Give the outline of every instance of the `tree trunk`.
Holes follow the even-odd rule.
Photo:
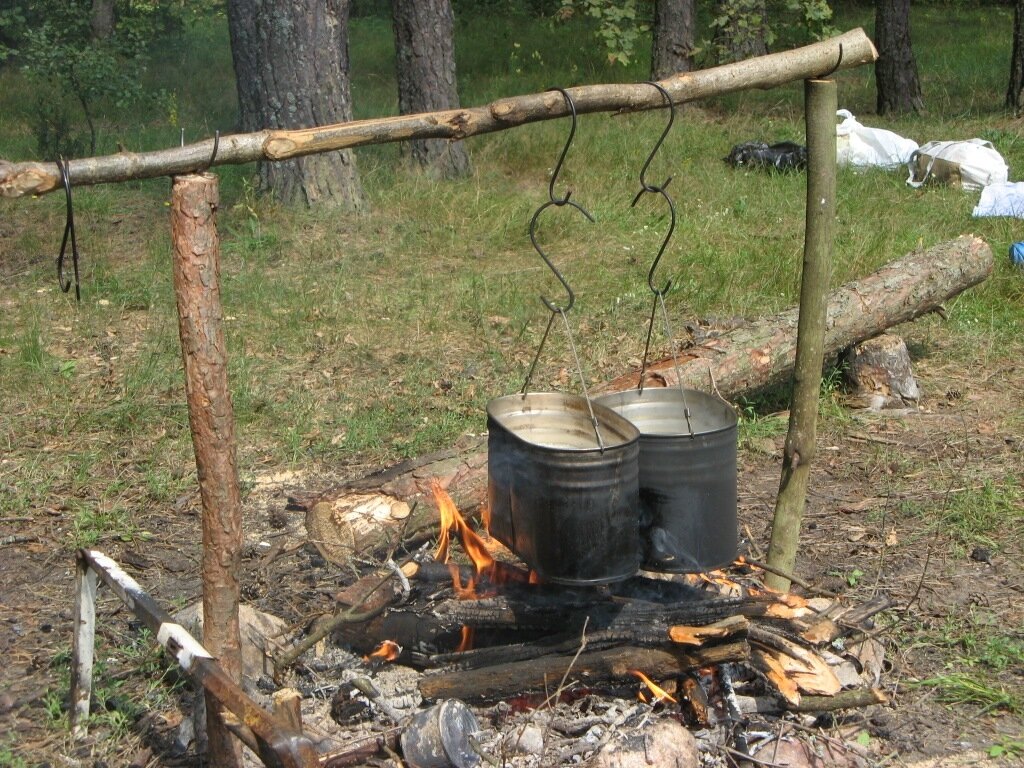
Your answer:
[[[348,122],[353,118],[349,85],[348,33],[349,0],[289,0],[275,3],[268,0],[228,0],[228,15],[241,121],[244,130],[285,129]],[[353,211],[366,207],[352,150],[343,150],[281,163],[260,163],[261,186],[284,202],[304,202],[307,206],[338,205]]]
[[[395,41],[399,110],[402,115],[459,108],[454,51],[454,18],[450,0],[392,0],[392,9]],[[463,142],[429,139],[402,143],[402,154],[411,160],[412,164],[435,178],[456,178],[470,173],[470,164],[468,154]]]
[[[714,16],[721,22],[716,26],[713,41],[720,62],[739,61],[768,54],[768,48],[765,32],[767,21],[767,13],[766,0],[715,0]]]
[[[1014,12],[1013,39],[1009,84],[1006,99],[1006,106],[1018,113],[1022,106],[1022,92],[1024,92],[1024,0],[1016,0]]]
[[[107,41],[113,34],[115,23],[115,12],[113,0],[92,0],[90,23],[91,36],[95,40]]]
[[[654,14],[651,73],[651,79],[660,80],[680,72],[689,72],[693,69],[692,55],[694,44],[695,13],[694,0],[656,0]]]
[[[920,82],[911,43],[910,28],[910,0],[876,0],[876,15],[875,42],[879,55],[875,65],[878,114],[915,111],[921,114],[925,111]]]

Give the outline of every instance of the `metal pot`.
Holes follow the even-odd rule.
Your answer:
[[[639,467],[641,510],[640,528],[644,548],[643,569],[664,572],[694,572],[712,570],[732,562],[737,552],[737,418],[734,410],[720,399],[698,391],[673,388],[646,388],[596,397],[595,402],[613,410],[631,421],[641,432]],[[684,408],[688,408],[690,416],[687,420]]]
[[[536,571],[542,581],[571,585],[594,585],[623,580],[636,574],[640,566],[639,513],[639,432],[627,419],[597,404],[591,404],[602,437],[599,443],[586,398],[560,393],[530,393],[497,398],[488,403],[488,498],[491,515],[490,531]]]

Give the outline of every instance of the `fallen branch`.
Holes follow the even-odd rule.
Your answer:
[[[197,172],[216,165],[285,160],[346,148],[427,138],[458,140],[534,122],[568,116],[569,110],[561,93],[547,92],[501,99],[481,107],[362,120],[300,130],[270,130],[221,137],[185,146],[145,153],[128,153],[70,161],[69,178],[74,187]],[[752,88],[764,89],[870,63],[877,59],[877,52],[862,28],[811,45],[708,69],[677,74],[660,82],[677,104]],[[663,107],[662,94],[645,84],[604,84],[568,88],[578,114],[614,111],[634,111]],[[56,164],[29,162],[13,164],[0,160],[0,197],[14,197],[45,194],[62,187]]]

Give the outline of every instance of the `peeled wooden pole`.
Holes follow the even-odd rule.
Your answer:
[[[239,593],[238,573],[242,547],[241,507],[236,455],[235,428],[227,375],[227,360],[219,286],[219,241],[216,225],[216,213],[219,202],[218,179],[211,174],[176,176],[172,182],[171,213],[174,282],[185,376],[185,388],[203,510],[202,523],[203,644],[229,676],[238,683],[241,673],[241,647],[238,615]],[[221,719],[219,703],[207,693],[207,727],[209,743],[209,764],[219,766],[241,766],[240,749]]]
[[[793,573],[811,466],[815,452],[817,414],[821,383],[835,213],[836,183],[836,135],[834,126],[837,107],[837,88],[834,80],[810,80],[805,83],[805,105],[808,154],[805,244],[789,429],[785,444],[781,482],[777,498],[767,563],[782,572]],[[790,580],[775,573],[767,573],[764,583],[771,588],[787,592],[790,587]]]
[[[502,98],[486,106],[357,121],[297,130],[282,130],[230,135],[185,146],[145,153],[127,153],[70,161],[70,179],[74,186],[116,182],[194,172],[214,165],[283,160],[345,148],[418,139],[459,140],[532,122],[568,116],[570,112],[563,97],[557,91]],[[678,74],[660,81],[676,104],[753,88],[765,89],[876,61],[877,51],[863,30],[858,28],[838,36],[803,47],[707,69]],[[580,86],[568,89],[578,114],[614,111],[633,111],[663,107],[662,94],[643,83]],[[30,162],[13,164],[0,160],[0,198],[44,194],[62,187],[56,164]]]

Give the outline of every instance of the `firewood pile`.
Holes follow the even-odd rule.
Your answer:
[[[255,687],[282,697],[282,685],[297,689],[303,731],[319,745],[322,765],[525,766],[591,765],[600,767],[734,765],[868,765],[866,749],[841,727],[849,711],[885,703],[880,681],[884,662],[882,646],[874,636],[872,616],[889,606],[884,599],[853,606],[831,597],[773,593],[762,588],[760,567],[741,558],[729,569],[703,574],[645,574],[610,586],[574,587],[541,584],[507,549],[465,520],[449,497],[435,483],[434,494],[442,522],[422,543],[397,562],[391,557],[337,593],[338,610],[272,653],[275,677],[262,676]],[[389,516],[385,495],[371,504],[364,493],[356,503],[383,520]],[[339,552],[320,542],[320,550],[329,560]],[[334,499],[336,508],[352,509],[352,500]],[[405,521],[413,509],[398,507],[398,518]]]

